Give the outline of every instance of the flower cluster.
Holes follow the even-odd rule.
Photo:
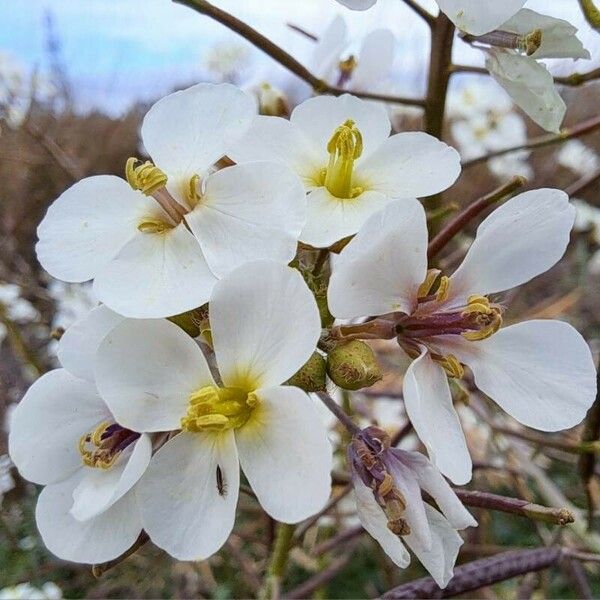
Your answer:
[[[9,453],[23,478],[45,486],[37,501],[36,522],[47,547],[60,558],[89,564],[111,560],[127,551],[144,531],[155,544],[180,560],[204,559],[221,548],[234,526],[241,470],[266,513],[282,523],[297,523],[319,512],[330,498],[332,450],[324,423],[308,391],[323,391],[326,373],[345,389],[358,389],[379,379],[373,352],[361,339],[392,338],[413,361],[404,378],[404,402],[414,428],[429,452],[431,463],[418,453],[395,450],[382,430],[356,431],[347,451],[361,522],[401,568],[409,564],[404,540],[443,587],[450,580],[461,539],[456,531],[475,524],[441,474],[461,484],[470,480],[471,463],[446,378],[462,378],[468,364],[477,386],[521,422],[551,432],[580,422],[596,393],[594,368],[587,344],[571,326],[557,321],[532,321],[501,328],[505,307],[494,295],[523,283],[554,265],[565,251],[575,214],[564,192],[547,189],[529,191],[505,203],[483,222],[461,266],[449,277],[427,266],[427,218],[419,199],[451,187],[461,170],[457,151],[421,131],[393,134],[384,108],[349,95],[313,97],[296,108],[288,119],[258,115],[252,98],[230,84],[200,84],[161,99],[146,114],[140,135],[151,159],[130,158],[124,166],[126,179],[102,174],[76,183],[53,203],[39,227],[38,258],[51,275],[68,282],[90,281],[101,304],[67,329],[58,346],[61,366],[36,380],[13,413]],[[307,271],[300,255],[320,248],[319,257],[346,245],[329,269]],[[422,501],[421,489],[433,497],[440,511]]]

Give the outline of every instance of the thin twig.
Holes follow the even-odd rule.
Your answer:
[[[600,179],[600,169],[597,170],[579,179],[563,190],[571,197],[577,196],[580,193],[586,189],[591,185],[596,182]]]
[[[573,87],[577,87],[587,82],[600,78],[600,67],[587,72],[581,73],[575,72],[566,76],[558,76],[554,77],[554,82],[557,84]],[[451,74],[458,73],[467,73],[483,75],[489,75],[489,71],[485,67],[455,64],[450,67]]]
[[[530,150],[557,144],[576,138],[581,137],[600,128],[600,115],[564,129],[558,134],[551,133],[532,138],[523,144],[516,146],[495,151],[485,155],[466,161],[462,162],[462,168],[465,169],[497,157],[523,150]]]
[[[330,499],[323,509],[302,523],[296,530],[295,537],[299,539],[303,537],[306,533],[320,518],[326,514],[340,502],[345,497],[349,494],[353,485],[347,484],[337,495]]]
[[[314,548],[313,555],[318,556],[324,554],[342,545],[355,538],[362,535],[365,531],[361,525],[357,525],[353,527],[343,531],[337,535],[321,543]]]
[[[338,419],[351,434],[354,435],[360,432],[361,430],[335,401],[331,396],[325,392],[318,392],[317,394],[321,400],[325,405]]]
[[[289,22],[285,23],[289,28],[298,33],[306,37],[312,41],[316,42],[319,38],[314,34],[293,23]]]
[[[553,508],[531,503],[527,500],[503,496],[481,491],[472,491],[460,489],[454,489],[455,493],[464,505],[514,514],[535,520],[563,526],[570,523],[574,522],[574,516],[572,512],[565,508]]]
[[[594,0],[579,0],[579,4],[586,19],[590,26],[597,31],[600,31],[600,10],[595,6]]]
[[[484,210],[493,204],[507,198],[520,188],[525,185],[526,181],[523,177],[517,176],[490,193],[475,201],[453,218],[430,242],[428,248],[428,257],[430,260],[436,256],[456,234],[460,231]]]
[[[229,13],[213,5],[205,0],[172,0],[176,3],[179,3],[213,19],[238,34],[310,85],[317,94],[326,94],[339,95],[347,93],[346,89],[330,85],[325,81],[317,77],[287,52],[259,32]],[[366,92],[352,91],[353,95],[366,99],[423,107],[425,103],[424,99],[411,98]]]
[[[149,535],[143,530],[134,544],[125,552],[115,559],[99,564],[93,565],[92,570],[92,574],[97,578],[101,577],[106,572],[122,562],[127,558],[133,554],[149,541]]]
[[[404,3],[427,23],[431,27],[434,25],[436,18],[433,14],[420,5],[414,0],[403,0]]]

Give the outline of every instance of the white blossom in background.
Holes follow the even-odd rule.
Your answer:
[[[218,42],[209,48],[204,59],[204,66],[215,78],[220,83],[239,83],[245,70],[249,67],[250,61],[250,51],[248,45],[227,41],[229,42]]]
[[[575,207],[577,211],[574,227],[575,230],[582,232],[589,231],[595,244],[600,245],[600,208],[592,205],[582,200],[575,199],[571,202]],[[595,276],[600,275],[600,249],[594,252],[587,262],[587,269],[589,273]]]
[[[532,320],[501,328],[504,307],[488,296],[521,285],[553,266],[564,254],[576,213],[564,191],[541,189],[522,193],[498,208],[480,224],[475,239],[462,263],[450,277],[440,276],[439,270],[427,270],[427,228],[424,208],[415,200],[392,204],[370,218],[351,242],[344,248],[335,264],[328,291],[328,303],[333,316],[342,319],[394,314],[399,345],[414,360],[404,376],[403,395],[407,413],[434,464],[455,483],[463,484],[471,479],[471,461],[452,399],[447,376],[462,378],[465,364],[472,370],[476,386],[524,425],[544,431],[556,431],[574,426],[582,420],[595,397],[596,387],[594,363],[588,346],[579,333],[567,323],[550,320]]]
[[[289,166],[302,180],[307,193],[308,213],[306,225],[300,235],[299,240],[314,247],[326,247],[345,237],[356,233],[367,218],[390,202],[436,194],[452,185],[460,173],[459,155],[453,148],[422,132],[406,132],[390,136],[391,124],[383,106],[345,94],[339,97],[321,96],[309,99],[294,109],[289,121],[281,118],[259,116],[230,152],[231,158],[243,166],[254,161],[277,161]]]
[[[152,449],[149,436],[131,431],[119,425],[96,391],[93,375],[93,357],[100,341],[123,318],[101,305],[67,331],[60,341],[59,354],[63,367],[46,373],[31,386],[12,414],[9,435],[9,454],[21,476],[28,480],[45,486],[38,499],[36,510],[36,522],[47,549],[62,559],[84,563],[99,563],[118,557],[134,543],[142,530],[134,489],[149,463]]]
[[[330,495],[332,452],[323,421],[308,394],[296,387],[283,385],[306,361],[314,350],[321,331],[320,318],[314,298],[298,272],[269,260],[247,263],[216,284],[210,303],[211,334],[222,386],[215,382],[199,345],[177,326],[164,320],[128,320],[115,327],[100,346],[95,364],[99,391],[119,421],[136,432],[183,430],[166,442],[155,454],[137,492],[144,528],[154,543],[180,560],[198,560],[210,556],[224,544],[233,527],[238,494],[240,465],[264,510],[279,522],[296,523],[321,510]]]
[[[8,492],[14,488],[15,483],[11,473],[11,471],[13,464],[9,456],[5,454],[0,456],[0,505],[1,507],[4,494]]]
[[[251,125],[256,115],[256,103],[250,96],[231,85],[199,84],[188,89],[164,97],[153,106],[144,118],[141,135],[145,147],[158,166],[130,159],[127,164],[127,181],[115,176],[102,175],[86,178],[69,188],[52,204],[38,229],[37,255],[42,265],[53,276],[66,282],[81,282],[94,279],[93,290],[100,301],[122,315],[141,318],[170,316],[198,307],[207,301],[217,280],[247,260],[267,258],[287,263],[295,256],[298,237],[306,220],[306,204],[302,187],[293,172],[283,165],[265,161],[226,167],[214,172],[213,165],[228,153],[229,148]]]
[[[578,139],[572,139],[563,144],[559,150],[555,154],[557,163],[582,177],[589,175],[600,167],[600,158],[595,150],[586,145]]]
[[[486,116],[491,113],[503,115],[509,113],[513,108],[513,104],[507,94],[498,92],[498,88],[493,83],[471,82],[469,84],[456,89],[453,85],[447,97],[446,108],[447,117],[452,120],[470,119],[476,117]]]
[[[457,531],[478,524],[462,504],[439,471],[420,453],[391,448],[389,435],[379,428],[370,427],[354,436],[348,450],[351,476],[357,504],[358,516],[364,528],[378,541],[382,548],[395,564],[401,568],[406,568],[410,563],[410,556],[405,544],[412,550],[440,587],[444,589],[453,575],[453,569],[459,549],[463,542]],[[439,510],[422,500],[422,491],[428,493],[437,504]]]
[[[52,320],[52,329],[61,328],[66,329],[89,313],[92,309],[98,305],[98,301],[93,291],[92,283],[68,283],[56,280],[51,280],[48,286],[48,292],[55,302],[55,308]]]
[[[520,49],[492,48],[487,49],[486,67],[494,79],[504,88],[514,101],[532,120],[545,129],[557,133],[560,129],[567,107],[555,87],[553,77],[543,63],[537,61],[542,58],[556,58],[589,59],[590,55],[576,36],[577,29],[564,20],[543,15],[527,9],[522,9],[506,22],[499,26],[499,30],[518,36],[522,41],[523,45]],[[534,36],[535,40],[528,49],[530,36]]]
[[[35,307],[26,299],[22,297],[23,291],[19,285],[15,284],[0,282],[0,308],[5,314],[8,319],[18,325],[21,325],[38,320],[40,315]],[[0,342],[7,336],[7,329],[5,324],[0,322]]]
[[[0,600],[59,600],[63,598],[62,590],[59,586],[52,582],[46,582],[39,589],[28,582],[0,589]]]

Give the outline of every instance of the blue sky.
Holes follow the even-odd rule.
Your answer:
[[[86,110],[97,105],[116,114],[138,99],[149,100],[170,90],[173,86],[191,83],[206,78],[204,58],[213,44],[239,43],[241,39],[210,20],[168,0],[1,0],[11,8],[3,10],[0,26],[0,51],[9,51],[28,69],[47,66],[44,14],[51,10],[57,34],[62,44],[62,59],[74,88],[79,107]],[[286,21],[294,22],[316,33],[322,31],[334,14],[341,13],[348,19],[351,32],[358,35],[376,27],[386,26],[393,30],[398,40],[398,74],[411,84],[422,71],[428,44],[426,27],[409,12],[400,0],[380,0],[375,8],[365,13],[348,11],[332,0],[215,0],[216,4],[250,23],[300,58],[310,52],[310,42],[286,28]],[[568,18],[579,26],[582,21],[575,0],[530,0],[526,6],[557,16]],[[477,62],[482,59],[461,43],[458,48],[461,61]],[[254,50],[252,69],[268,68],[268,60]],[[430,8],[436,7],[432,0],[424,0]]]

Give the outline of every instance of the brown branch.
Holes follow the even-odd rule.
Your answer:
[[[352,484],[346,484],[344,488],[334,497],[330,499],[323,509],[302,523],[295,531],[295,537],[299,539],[303,537],[306,533],[320,518],[326,514],[340,502],[345,497],[349,494],[352,489]]]
[[[420,17],[431,27],[435,25],[436,18],[433,14],[420,5],[414,0],[403,0],[404,3]]]
[[[567,128],[564,128],[559,134],[545,134],[531,139],[523,144],[509,148],[498,150],[482,156],[466,161],[462,162],[462,168],[465,169],[497,157],[523,150],[530,150],[557,144],[576,138],[581,137],[600,128],[600,116],[597,116]]]
[[[299,33],[312,41],[317,42],[319,38],[314,34],[291,22],[287,22],[286,25],[295,32]]]
[[[101,577],[106,572],[122,562],[127,558],[133,554],[149,541],[149,536],[143,530],[134,544],[125,552],[118,557],[112,560],[92,566],[92,574],[97,578]]]
[[[337,418],[352,435],[358,434],[361,430],[352,420],[342,408],[336,403],[334,399],[325,392],[317,392],[317,394],[321,400],[325,405]]]
[[[469,224],[472,220],[487,208],[495,203],[506,199],[512,195],[520,188],[525,185],[526,181],[523,177],[517,176],[495,190],[475,201],[453,218],[430,242],[428,248],[428,257],[430,260],[436,256],[456,234]]]
[[[557,84],[573,87],[577,87],[582,85],[587,82],[600,78],[600,67],[587,72],[581,73],[575,72],[566,76],[558,76],[554,77],[554,82]],[[489,75],[489,71],[484,67],[465,65],[451,65],[450,70],[451,74],[458,73],[467,73],[483,75]]]
[[[600,178],[600,169],[599,169],[579,179],[569,186],[563,190],[571,197],[575,196],[577,195],[599,180]]]
[[[361,525],[356,525],[317,545],[314,549],[313,554],[317,556],[324,554],[344,544],[353,539],[362,535],[365,531]]]
[[[572,512],[565,508],[550,508],[530,502],[526,500],[498,495],[482,491],[472,491],[460,489],[454,489],[455,493],[458,497],[465,505],[508,513],[529,518],[533,520],[545,522],[563,526],[570,523],[574,522],[575,518]]]
[[[213,5],[205,0],[172,0],[175,2],[188,7],[218,22],[238,34],[272,58],[311,86],[316,94],[325,94],[340,95],[349,92],[346,89],[330,85],[325,81],[317,77],[287,52],[259,32],[229,13]],[[353,95],[365,99],[423,107],[425,103],[424,99],[411,98],[366,92],[360,92],[352,91]]]
[[[467,563],[454,569],[454,576],[444,590],[440,589],[431,577],[424,578],[396,587],[384,594],[383,598],[391,599],[418,598],[446,598],[472,591],[531,572],[535,572],[556,565],[564,553],[560,547],[548,547],[507,552],[494,556]]]

